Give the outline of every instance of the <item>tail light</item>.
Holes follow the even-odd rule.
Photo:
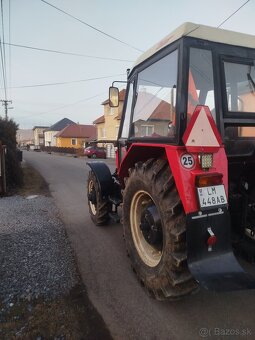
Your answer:
[[[210,251],[208,252],[212,251],[212,246],[216,244],[217,242],[217,238],[211,228],[210,227],[208,228],[207,229],[209,236],[207,240],[208,251]]]
[[[195,183],[196,187],[202,187],[213,186],[222,184],[222,181],[223,175],[218,173],[216,173],[212,174],[202,175],[196,176]]]

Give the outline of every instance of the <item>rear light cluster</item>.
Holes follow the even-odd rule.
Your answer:
[[[217,173],[213,174],[203,175],[196,176],[195,183],[196,187],[202,187],[213,186],[222,184],[222,180],[223,176],[224,175]]]

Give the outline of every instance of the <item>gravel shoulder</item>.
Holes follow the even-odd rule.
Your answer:
[[[75,258],[57,209],[48,190],[48,186],[40,175],[32,168],[24,165],[24,187],[14,196],[0,198],[0,332],[0,339],[78,339],[112,339],[102,319],[88,299],[85,288],[82,282],[76,265]]]

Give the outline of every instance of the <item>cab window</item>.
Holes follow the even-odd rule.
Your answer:
[[[133,82],[130,82],[128,90],[127,104],[126,107],[124,120],[121,133],[121,138],[126,139],[128,138],[130,123],[131,112],[132,108],[133,96]]]
[[[230,62],[224,61],[224,67],[226,84],[227,106],[229,112],[255,112],[255,68],[253,62],[249,64]]]
[[[152,138],[171,137],[175,137],[176,107],[177,70],[178,60],[178,52],[177,50],[156,62],[138,74],[138,77],[136,93],[136,100],[134,110],[132,129],[132,137],[144,138],[148,137]]]
[[[188,85],[188,91],[187,114],[187,121],[189,121],[197,105],[205,105],[209,107],[214,119],[215,119],[215,108],[214,85],[213,73],[212,58],[212,54],[210,50],[201,49],[195,48],[190,48],[189,76]]]

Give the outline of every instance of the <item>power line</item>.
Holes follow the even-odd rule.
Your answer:
[[[106,93],[105,92],[101,92],[101,93],[95,95],[87,98],[83,99],[80,100],[69,104],[63,105],[54,109],[39,113],[35,114],[27,115],[19,117],[20,118],[27,118],[33,116],[37,116],[52,113],[53,111],[57,111],[62,109],[68,107],[75,105],[79,103],[88,101],[97,97],[101,96]]]
[[[11,86],[12,77],[11,68],[11,45],[9,45],[9,86]],[[11,0],[9,0],[9,43],[11,43]],[[11,92],[9,92],[9,95],[11,95]]]
[[[5,45],[28,49],[40,51],[53,53],[67,55],[83,57],[96,59],[107,60],[115,61],[128,62],[134,62],[134,61],[123,59],[106,57],[102,57],[89,55],[80,54],[71,52],[67,52],[56,50],[47,49],[36,47],[35,47],[24,45],[9,43],[5,43]]]
[[[65,14],[66,15],[87,26],[94,30],[95,30],[100,33],[114,40],[127,46],[140,52],[145,52],[140,49],[129,44],[111,35],[101,30],[74,16],[55,6],[51,4],[44,0],[40,0],[44,3]]]
[[[3,50],[2,45],[1,36],[0,38],[0,48],[1,60],[2,72],[3,78],[4,90],[5,96],[5,100],[7,100],[7,92],[6,87],[7,89],[6,82],[6,78],[4,64]]]
[[[4,40],[4,23],[3,8],[3,4],[2,0],[1,1],[1,9],[2,33],[2,39],[0,36],[0,40],[1,58],[2,70],[3,76],[4,90],[5,96],[5,100],[7,100],[7,87],[6,70],[6,66],[5,49],[5,45],[3,44]]]
[[[122,73],[122,74],[113,75],[109,76],[100,77],[90,78],[78,80],[69,81],[63,82],[47,83],[39,84],[27,85],[11,87],[13,89],[29,88],[40,87],[50,86],[63,85],[74,83],[86,82],[90,81],[103,79],[116,77],[126,75]]]
[[[5,73],[6,75],[6,60],[5,45],[4,46],[5,41],[5,37],[4,22],[4,15],[3,4],[3,0],[1,0],[1,12],[2,28],[2,35],[3,51],[3,57],[4,61]]]
[[[233,16],[243,7],[251,0],[248,0],[243,4],[235,11],[228,17],[220,24],[216,27],[218,28],[220,27]]]

